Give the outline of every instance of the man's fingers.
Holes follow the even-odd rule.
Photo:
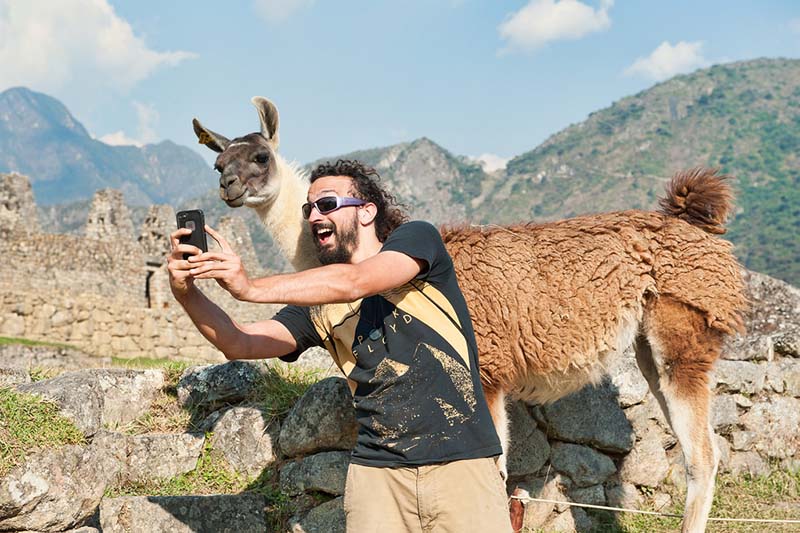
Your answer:
[[[225,238],[221,235],[215,230],[209,226],[205,224],[205,231],[217,242],[224,253],[234,253],[230,245]]]
[[[187,228],[180,228],[170,234],[170,242],[173,250],[177,249],[180,243],[180,237],[185,235],[189,235],[193,232]]]

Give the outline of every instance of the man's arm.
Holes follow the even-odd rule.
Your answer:
[[[168,269],[171,289],[177,301],[182,305],[200,333],[230,359],[252,359],[277,357],[291,353],[296,350],[297,346],[295,339],[284,325],[273,319],[240,326],[220,308],[205,296],[194,284],[193,277],[189,272],[193,265],[183,259],[183,253],[196,254],[201,251],[190,245],[179,244],[178,238],[191,230],[181,229],[171,234],[172,252],[168,258]]]
[[[208,227],[207,232],[220,243],[223,252],[209,252],[196,256],[195,261],[198,266],[189,270],[195,279],[215,279],[235,297],[244,301],[260,303],[280,303],[307,306],[334,303],[350,302],[398,287],[412,280],[427,266],[425,262],[396,251],[384,251],[357,264],[333,264],[295,273],[277,275],[250,280],[241,265],[241,259],[233,253],[225,239]]]

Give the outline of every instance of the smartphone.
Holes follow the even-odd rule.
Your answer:
[[[177,224],[178,228],[187,228],[193,230],[190,235],[180,237],[180,243],[193,245],[207,253],[208,249],[206,234],[204,230],[205,224],[203,211],[199,209],[190,210],[180,211],[176,214]],[[189,258],[191,254],[184,254],[183,257],[185,260]]]

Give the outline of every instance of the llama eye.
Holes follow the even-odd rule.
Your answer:
[[[268,154],[262,153],[261,154],[257,154],[254,158],[256,162],[260,164],[264,164],[268,162],[269,158]]]
[[[214,164],[213,169],[219,173],[221,173],[223,172],[223,168],[219,165]]]

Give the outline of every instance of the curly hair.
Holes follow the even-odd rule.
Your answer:
[[[351,193],[355,197],[366,201],[375,204],[377,208],[377,215],[375,219],[376,233],[380,242],[384,242],[391,232],[400,225],[408,220],[404,205],[397,203],[395,197],[379,184],[380,177],[376,170],[356,160],[344,160],[340,159],[333,163],[328,162],[318,165],[312,172],[310,178],[311,183],[322,177],[331,176],[346,176],[351,178],[353,189]]]

